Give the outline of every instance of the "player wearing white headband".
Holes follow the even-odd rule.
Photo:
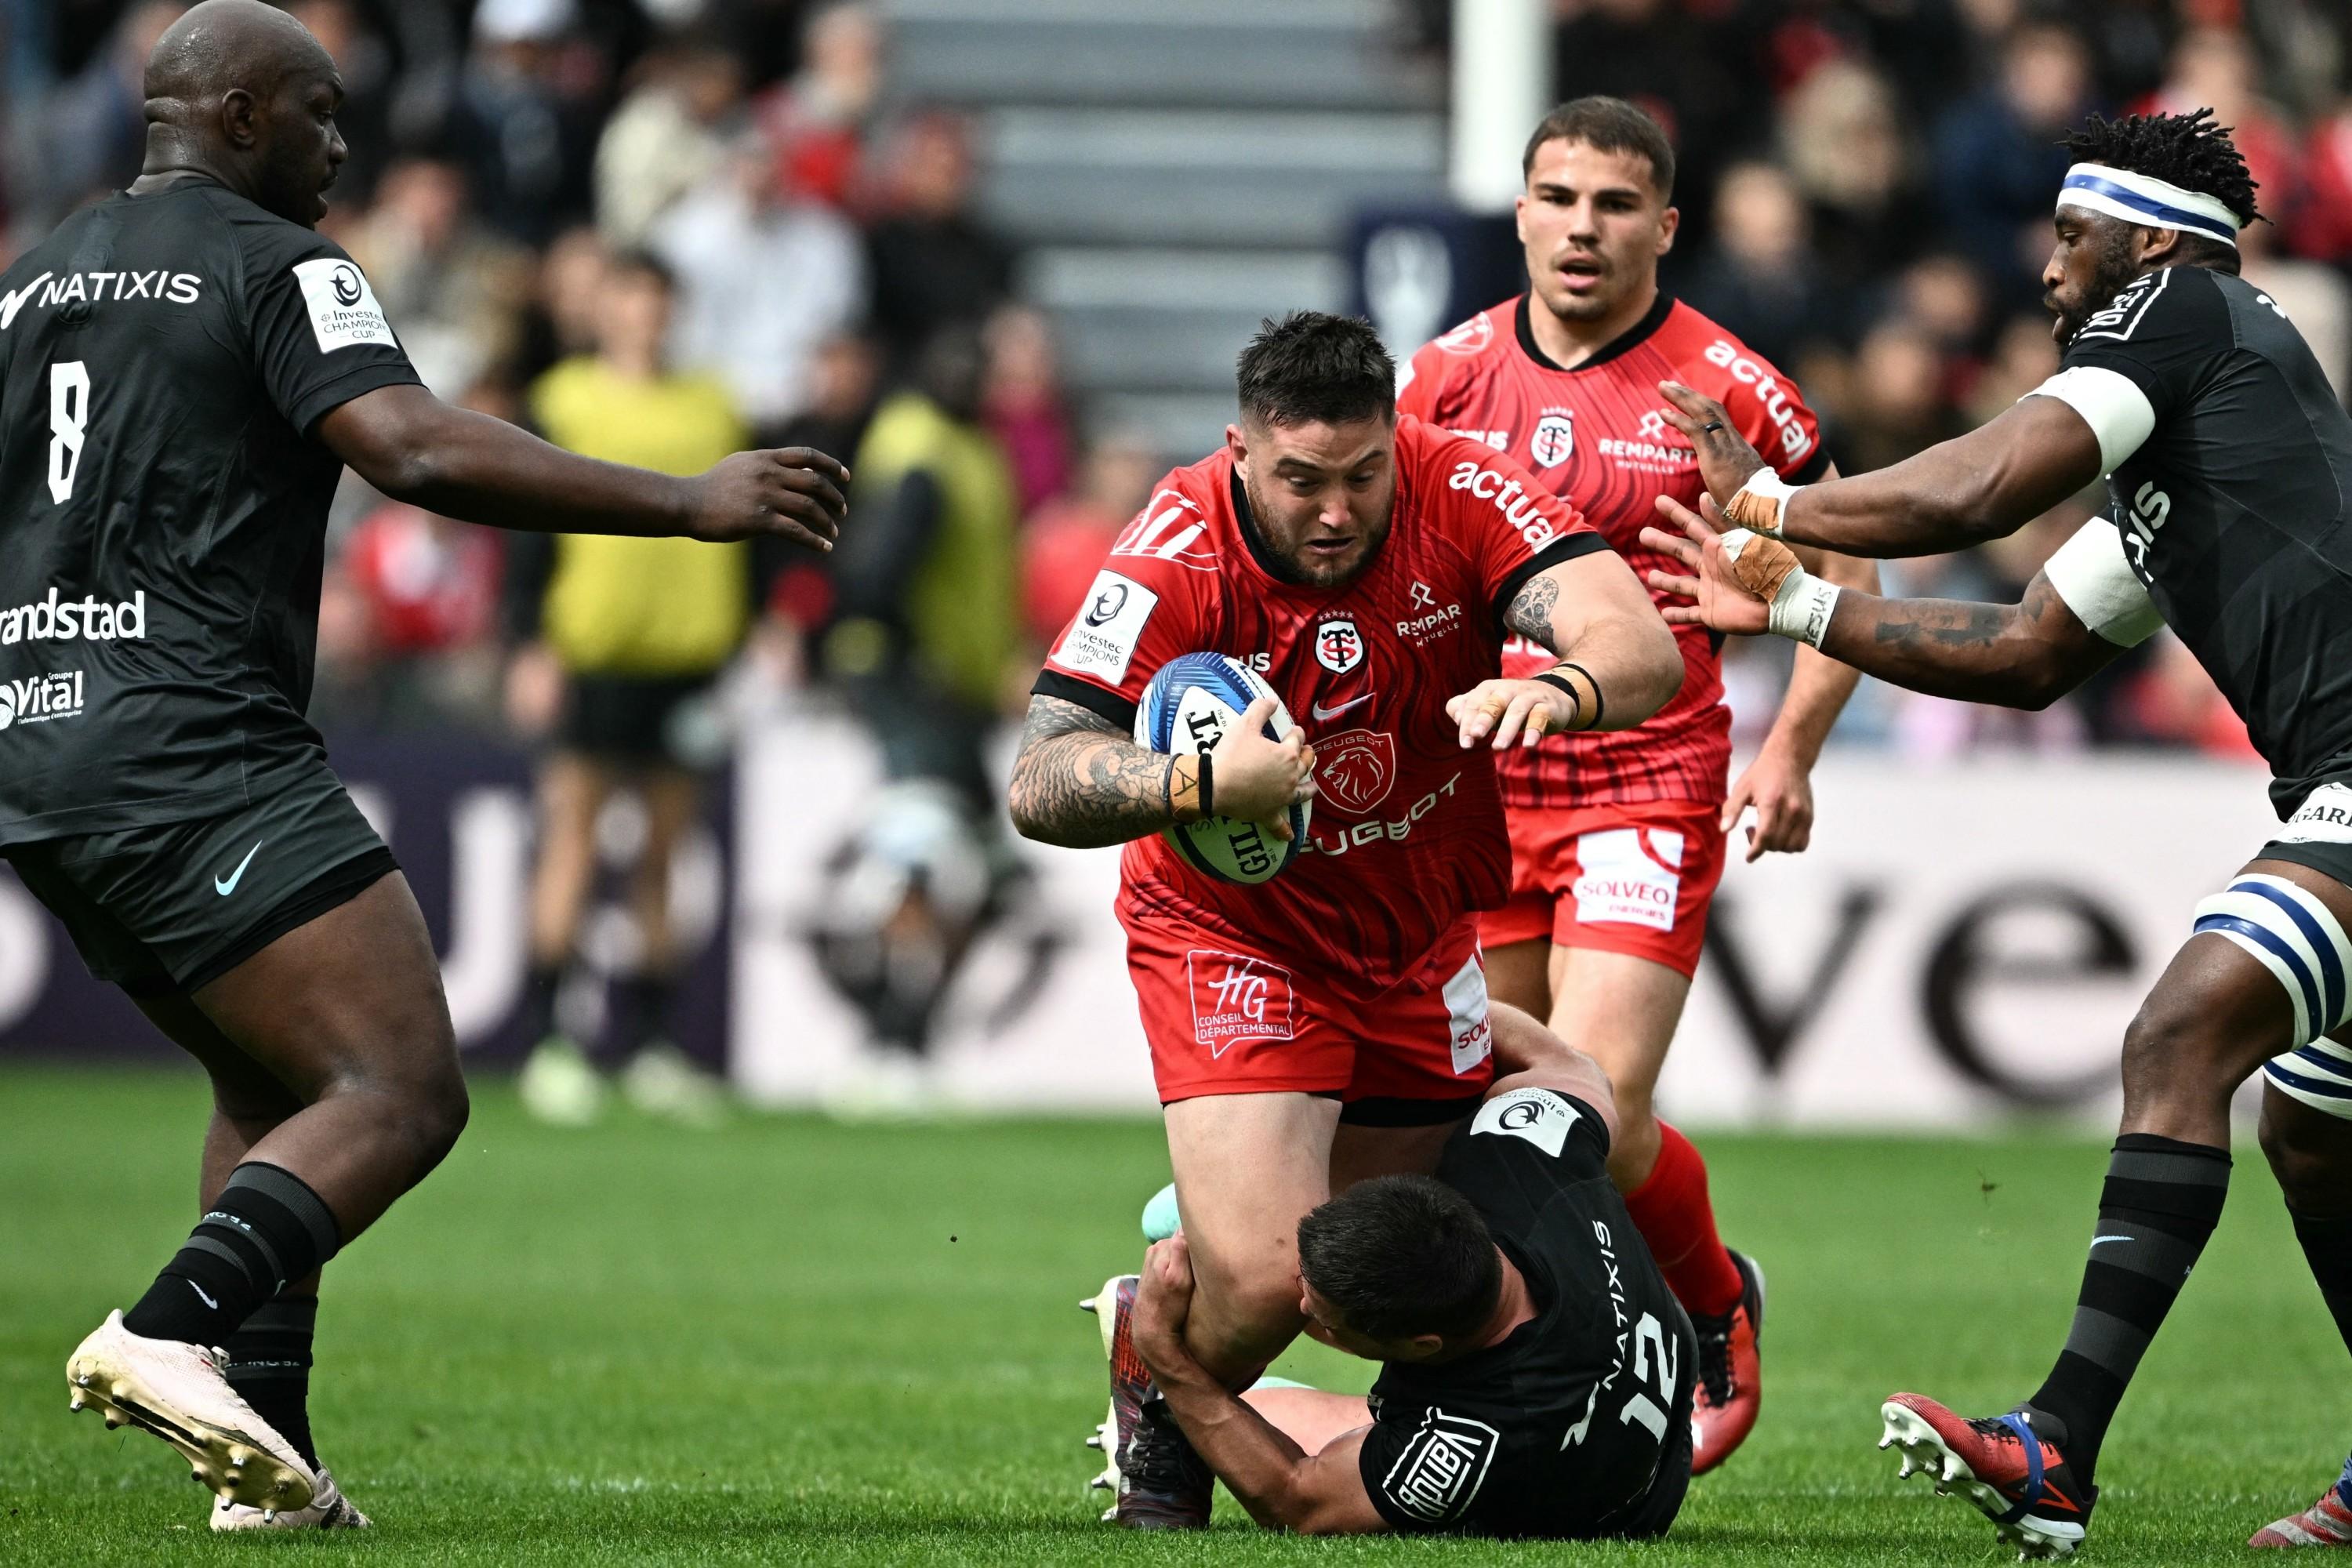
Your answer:
[[[2285,826],[2195,915],[2192,928],[2123,1039],[2124,1111],[2068,1341],[2042,1386],[2010,1414],[1971,1422],[1915,1394],[1885,1404],[1885,1445],[1979,1507],[2031,1555],[2063,1555],[2084,1538],[2100,1446],[2126,1387],[2219,1219],[2230,1174],[2230,1100],[2245,1079],[2264,1075],[2261,1137],[2326,1304],[2352,1344],[2352,425],[2311,351],[2273,300],[2238,277],[2237,232],[2257,217],[2254,186],[2227,133],[2205,111],[2093,121],[2074,138],[2044,282],[2063,355],[2059,374],[1980,429],[1876,473],[1789,487],[1726,426],[1720,408],[1678,386],[1665,387],[1731,532],[1663,500],[1680,531],[1645,530],[1644,542],[1676,555],[1687,574],[1653,574],[1653,585],[1692,597],[1666,617],[1737,633],[1780,632],[1890,682],[1940,696],[2042,708],[2168,624],[2228,697],[2273,773],[2273,804]],[[1817,583],[1783,542],[1882,558],[1953,551],[2008,534],[2104,476],[2111,505],[2049,560],[2016,605],[1888,599]],[[2253,1545],[2352,1544],[2352,1465],[2315,1506],[2259,1532]],[[2211,853],[2189,832],[2151,852]]]

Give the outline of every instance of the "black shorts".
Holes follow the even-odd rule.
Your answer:
[[[333,773],[321,763],[269,789],[266,796],[231,813],[180,823],[39,841],[0,849],[26,887],[63,922],[91,973],[135,997],[190,993],[226,973],[284,934],[348,901],[399,866]]]
[[[709,692],[716,679],[712,672],[665,678],[587,673],[568,675],[563,710],[554,737],[557,749],[622,765],[689,765],[677,737],[677,721],[681,709]]]

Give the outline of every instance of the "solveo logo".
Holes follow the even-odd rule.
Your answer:
[[[0,731],[23,724],[30,724],[81,716],[85,707],[84,675],[80,670],[50,673],[0,681]]]
[[[88,595],[79,600],[61,599],[58,589],[51,587],[45,600],[0,612],[0,647],[26,641],[87,641],[143,640],[146,635],[146,608],[143,590],[135,590],[131,600],[110,604]]]

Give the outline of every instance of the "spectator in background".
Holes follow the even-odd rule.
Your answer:
[[[1733,164],[1717,185],[1713,238],[1691,269],[1682,293],[1693,306],[1734,331],[1765,360],[1782,365],[1797,364],[1805,344],[1832,334],[1831,306],[1810,252],[1807,216],[1794,182],[1780,168],[1761,162]]]
[[[2315,120],[2303,153],[2307,198],[2286,223],[2290,244],[2300,256],[2341,266],[2352,265],[2352,93],[2348,93],[2326,114]]]
[[[742,73],[731,52],[711,37],[686,37],[662,44],[637,64],[634,85],[605,126],[595,155],[596,221],[604,240],[617,250],[644,246],[661,215],[691,192],[719,177],[730,153],[730,121],[741,104]]]
[[[622,1086],[641,1109],[699,1125],[718,1112],[719,1089],[666,1038],[679,963],[668,900],[672,855],[701,814],[703,775],[717,758],[709,689],[747,636],[753,594],[748,545],[600,535],[532,536],[544,552],[513,551],[510,595],[521,647],[509,681],[516,723],[526,731],[555,723],[540,776],[539,836],[531,885],[528,1020],[536,1046],[519,1083],[526,1109],[549,1122],[581,1124],[596,1119],[605,1096],[598,1062],[625,1061]],[[666,266],[646,253],[617,256],[606,266],[595,356],[564,360],[530,389],[530,416],[550,441],[581,454],[675,474],[694,474],[748,445],[748,431],[724,385],[711,376],[671,370],[666,357],[675,288]],[[597,868],[596,826],[608,800],[624,790],[635,795],[646,825],[628,899],[637,939],[633,974],[614,984],[609,1052],[591,1052],[564,1034],[557,1018],[558,992],[576,948]]]
[[[466,172],[457,163],[430,157],[403,159],[384,171],[375,205],[341,232],[347,247],[363,268],[425,385],[452,397],[513,361],[520,346],[524,315],[532,299],[534,261],[530,252],[488,227],[469,201]]]
[[[918,356],[912,386],[883,402],[852,462],[857,529],[845,531],[834,558],[836,615],[823,641],[823,665],[882,751],[887,782],[840,858],[840,896],[828,901],[816,951],[828,977],[864,1013],[879,1052],[866,1079],[849,1087],[841,1109],[856,1114],[919,1110],[928,1096],[928,1057],[938,1005],[1004,887],[1007,861],[983,747],[1012,703],[1019,654],[1014,489],[1004,461],[982,424],[982,344],[975,327],[948,326]]]
[[[577,49],[572,34],[579,21],[575,0],[481,0],[471,20],[474,47],[466,58],[446,132],[448,147],[466,155],[481,214],[512,238],[541,247],[566,225],[590,216],[593,202],[592,167],[596,135],[589,95],[595,85],[593,56]]]
[[[2289,215],[2300,205],[2300,151],[2281,110],[2260,93],[2260,62],[2245,36],[2234,27],[2206,26],[2185,31],[2172,51],[2169,73],[2160,89],[2143,101],[2129,106],[2133,112],[2185,113],[2210,107],[2218,123],[2231,127],[2231,141],[2239,150],[2259,188],[2264,208]]]
[[[906,365],[947,326],[977,325],[1010,293],[1013,253],[971,211],[974,170],[966,121],[945,110],[919,112],[901,127],[891,142],[881,182],[881,216],[869,231],[868,250],[873,278],[873,321],[894,364]]]
[[[882,86],[886,43],[883,26],[869,5],[848,0],[815,8],[803,27],[801,68],[787,81],[762,98],[754,112],[774,156],[778,184],[846,213],[858,199],[867,131]]]
[[[2039,20],[2018,25],[2002,47],[1999,75],[1991,87],[1957,106],[1938,129],[1936,152],[1937,195],[1943,228],[1986,278],[2021,306],[2039,299],[2039,274],[2050,250],[2051,194],[2062,182],[2068,161],[2057,140],[2079,121],[2089,104],[2089,59],[2080,37],[2060,22]]]
[[[140,173],[146,142],[144,74],[146,60],[163,34],[188,8],[175,0],[151,0],[127,8],[114,27],[104,48],[79,73],[58,88],[23,125],[33,139],[33,155],[21,165],[29,185],[20,195],[24,218],[45,228],[59,220],[73,207],[96,195],[127,185]]]
[[[1024,305],[1004,305],[989,319],[984,336],[986,364],[982,402],[984,421],[1011,466],[1019,515],[1024,518],[1067,489],[1072,479],[1075,441],[1062,388],[1058,356],[1050,323],[1041,311]]]
[[[1167,467],[1146,436],[1135,431],[1118,431],[1092,443],[1080,467],[1077,489],[1045,505],[1026,521],[1021,538],[1021,585],[1025,637],[1041,650],[1068,625],[1118,536],[1144,509],[1153,479]]]
[[[1918,326],[1903,318],[1890,318],[1871,329],[1856,353],[1851,386],[1833,407],[1833,447],[1842,466],[1861,473],[1891,466],[1962,431],[1948,401],[1945,365],[1935,341]]]
[[[654,227],[651,245],[679,278],[677,350],[682,363],[710,369],[722,378],[755,429],[765,434],[808,407],[816,347],[859,319],[866,299],[864,266],[856,233],[836,211],[779,186],[763,142],[747,133],[711,178],[666,213]]]
[[[1813,247],[1811,266],[1822,287],[1847,296],[1862,291],[1886,268],[1906,261],[1942,227],[1939,215],[1927,208],[1915,185],[1911,139],[1892,87],[1883,75],[1862,63],[1840,59],[1817,66],[1790,95],[1780,127],[1790,169],[1811,209]]]

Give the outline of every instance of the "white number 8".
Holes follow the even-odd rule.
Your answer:
[[[51,439],[47,480],[54,502],[62,505],[69,499],[84,447],[90,391],[89,376],[83,362],[67,362],[53,365],[50,380]]]

